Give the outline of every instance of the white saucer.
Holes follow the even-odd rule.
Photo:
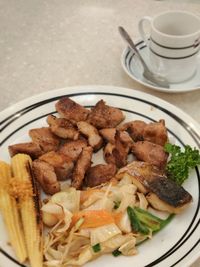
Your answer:
[[[199,54],[198,61],[198,67],[196,72],[194,76],[190,79],[184,82],[178,83],[172,83],[170,84],[170,88],[165,88],[154,85],[153,85],[144,78],[142,72],[143,74],[143,69],[137,57],[133,51],[128,47],[123,51],[121,58],[121,63],[125,71],[131,78],[139,83],[144,85],[152,89],[159,91],[170,93],[181,93],[188,92],[200,89],[200,56]],[[147,63],[148,65],[149,61],[148,50],[144,42],[145,41],[139,41],[135,43],[137,47],[140,51],[141,55]]]

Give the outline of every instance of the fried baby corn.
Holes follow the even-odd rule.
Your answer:
[[[14,196],[12,196],[10,189],[10,184],[14,178],[12,178],[11,173],[11,169],[10,165],[2,161],[0,161],[0,185],[1,183],[0,190],[0,206],[1,212],[3,216],[4,221],[7,228],[10,242],[15,252],[17,258],[21,263],[25,261],[27,257],[27,254],[25,242],[24,235],[20,218],[18,211],[18,208],[16,200]]]
[[[26,244],[28,253],[28,257],[31,265],[31,267],[43,267],[43,260],[42,237],[42,225],[40,213],[39,195],[36,182],[33,178],[32,173],[32,160],[28,155],[24,154],[17,154],[12,158],[11,163],[13,173],[22,189],[21,192],[18,190],[19,195],[18,196],[19,200],[20,210],[25,237]]]

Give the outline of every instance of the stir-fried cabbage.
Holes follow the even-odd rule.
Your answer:
[[[67,191],[59,192],[55,194],[51,197],[51,201],[52,203],[56,203],[61,205],[66,209],[72,212],[76,212],[79,210],[80,202],[80,191],[75,189],[75,188],[70,188],[65,190]]]
[[[124,244],[127,242],[128,242],[134,239],[135,241],[135,236],[134,238],[133,234],[128,234],[124,235],[120,234],[118,234],[104,242],[101,243],[101,247],[103,252],[108,253],[113,251],[119,248]]]
[[[72,213],[66,209],[61,205],[54,203],[48,202],[47,204],[43,205],[44,206],[40,209],[43,211],[43,221],[47,226],[51,226],[55,225],[59,221],[63,221],[64,226],[60,227],[61,228],[57,231],[60,232],[65,231],[69,228],[71,221],[72,217]]]
[[[133,255],[137,253],[137,251],[135,247],[136,243],[136,241],[135,237],[131,237],[133,238],[127,242],[121,246],[120,246],[118,250],[124,255],[127,256]]]
[[[130,220],[128,215],[127,212],[128,211],[125,211],[122,216],[120,222],[119,220],[118,226],[123,233],[130,233],[132,231],[131,226]]]
[[[107,197],[103,198],[98,200],[90,206],[84,209],[85,210],[103,210],[112,211],[113,207],[113,201]],[[95,196],[95,193],[94,194]]]
[[[81,252],[77,258],[73,257],[70,258],[66,260],[66,264],[65,266],[73,265],[77,266],[81,266],[92,259],[95,256],[92,250],[91,246],[88,246],[84,248]]]
[[[142,209],[146,210],[148,206],[148,203],[143,193],[141,193],[137,192],[137,195],[139,199],[139,207]]]
[[[106,225],[92,229],[90,231],[90,236],[91,244],[92,246],[98,243],[104,242],[105,241],[122,232],[120,230],[115,224],[108,224],[110,225]]]
[[[50,267],[81,266],[95,258],[105,253],[117,252],[123,255],[128,256],[137,254],[136,245],[146,239],[152,237],[152,230],[148,228],[148,232],[134,230],[127,209],[135,210],[135,212],[141,209],[147,213],[148,203],[144,194],[138,192],[136,186],[134,185],[130,176],[125,174],[121,180],[117,184],[109,183],[96,188],[89,189],[81,192],[66,185],[64,190],[53,195],[47,204],[43,205],[42,210],[44,223],[52,228],[51,228],[46,239],[44,248],[45,260],[44,265]],[[143,220],[142,223],[137,217],[142,228],[147,227],[142,224],[147,222]],[[108,215],[103,218],[102,211]],[[94,212],[95,216],[91,216]],[[96,216],[100,213],[100,217]]]

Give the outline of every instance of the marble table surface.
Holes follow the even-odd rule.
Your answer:
[[[12,105],[18,101],[39,93],[63,87],[78,85],[111,85],[131,88],[148,93],[161,98],[175,105],[183,110],[200,124],[200,90],[188,93],[178,94],[171,94],[154,91],[132,80],[123,70],[120,63],[120,56],[125,46],[118,33],[117,26],[122,24],[136,41],[139,37],[137,26],[139,19],[144,15],[153,16],[160,12],[177,9],[190,11],[200,16],[200,0],[124,0],[109,0],[105,1],[99,0],[21,0],[0,0],[0,23],[1,27],[0,38],[0,111]],[[196,267],[200,266],[200,261],[191,266]]]

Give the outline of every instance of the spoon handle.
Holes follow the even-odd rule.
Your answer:
[[[133,42],[131,38],[124,28],[120,26],[118,28],[119,32],[122,37],[135,52],[139,58],[144,68],[148,70],[149,72],[149,69],[142,57],[138,51],[138,50]]]

